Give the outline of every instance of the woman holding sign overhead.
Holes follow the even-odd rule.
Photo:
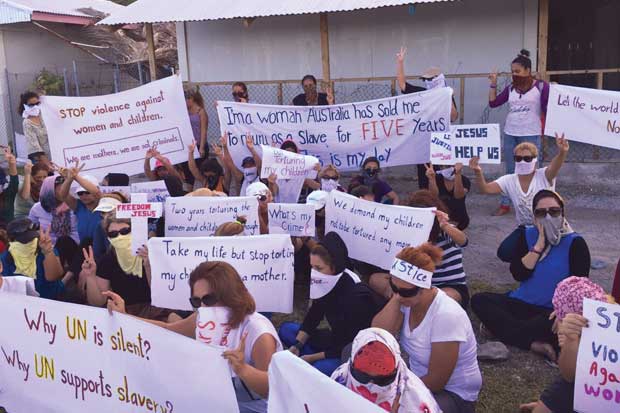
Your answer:
[[[372,325],[386,330],[400,338],[400,344],[408,354],[410,368],[433,393],[439,406],[444,413],[471,413],[475,411],[475,406],[482,383],[482,379],[477,360],[477,345],[471,323],[465,311],[452,299],[439,289],[431,286],[431,281],[436,264],[441,260],[442,250],[429,244],[424,244],[416,248],[408,247],[400,251],[397,255],[391,269],[389,283],[394,294],[388,303],[374,319]]]
[[[253,412],[266,413],[269,388],[267,371],[271,358],[276,351],[282,350],[282,345],[273,326],[269,320],[255,311],[256,304],[236,270],[228,263],[217,261],[203,262],[191,272],[189,279],[191,295],[189,299],[192,306],[196,311],[188,318],[171,323],[144,320],[169,330],[205,342],[202,338],[208,335],[214,335],[216,327],[212,329],[198,321],[209,309],[212,316],[217,311],[227,314],[226,329],[222,329],[218,343],[226,343],[227,350],[222,355],[230,364],[236,376],[233,381],[241,413]],[[108,298],[108,310],[126,313],[124,300],[118,294],[108,291],[103,294]]]

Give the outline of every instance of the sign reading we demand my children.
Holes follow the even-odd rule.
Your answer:
[[[452,90],[448,88],[439,88],[429,91],[363,102],[326,106],[282,106],[227,102],[218,102],[218,114],[221,132],[226,137],[229,150],[235,163],[239,165],[250,153],[245,145],[247,136],[251,137],[255,145],[278,146],[286,140],[293,140],[303,154],[315,156],[323,164],[333,164],[340,170],[358,170],[365,158],[376,156],[384,167],[429,162],[430,133],[435,132],[449,132]]]
[[[0,410],[10,413],[33,412],[67,413],[72,412],[107,413],[112,412],[159,413],[194,412],[199,405],[201,411],[237,413],[238,409],[228,364],[221,356],[221,351],[199,342],[123,314],[115,313],[111,315],[104,309],[66,303],[8,293],[0,293],[0,312],[2,316],[2,333],[0,337]]]
[[[132,175],[143,172],[145,152],[150,148],[155,148],[173,163],[180,163],[187,160],[187,147],[194,139],[186,108],[180,76],[171,76],[137,88],[111,95],[87,97],[66,97],[46,96],[42,98],[42,114],[48,133],[52,160],[57,164],[63,166],[73,166],[77,162],[85,165],[83,172],[101,178],[110,172],[121,172]]]

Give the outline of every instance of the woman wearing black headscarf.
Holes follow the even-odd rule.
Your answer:
[[[376,294],[365,284],[360,281],[356,274],[349,270],[350,264],[347,247],[341,238],[334,232],[330,232],[311,250],[310,261],[312,267],[311,276],[310,298],[314,301],[306,315],[302,324],[287,322],[281,326],[279,334],[283,343],[291,352],[298,355],[328,376],[341,364],[341,354],[344,347],[351,343],[359,331],[369,327],[373,318],[383,307],[385,300]],[[319,324],[325,317],[330,329],[318,329]]]

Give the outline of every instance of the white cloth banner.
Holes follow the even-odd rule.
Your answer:
[[[117,312],[111,316],[106,309],[97,308],[11,294],[0,293],[0,309],[4,334],[0,334],[0,405],[8,412],[78,412],[101,413],[128,411],[161,413],[192,412],[199,406],[205,411],[237,413],[238,409],[229,367],[218,349]]]
[[[169,197],[169,193],[165,184],[165,181],[161,180],[156,181],[151,181],[132,183],[130,187],[132,193],[143,193],[147,194],[147,198],[148,202],[158,202],[163,203]]]
[[[331,191],[326,207],[325,232],[334,231],[339,234],[347,246],[351,258],[378,266],[383,269],[390,269],[397,253],[407,246],[417,246],[427,241],[435,218],[434,212],[435,208],[415,208],[400,206],[386,205],[360,199],[338,191]]]
[[[192,310],[189,300],[191,294],[188,282],[190,274],[194,268],[204,261],[223,261],[232,265],[238,272],[249,291],[255,299],[258,311],[290,313],[293,309],[294,270],[293,266],[294,252],[290,236],[282,234],[268,235],[194,238],[151,238],[148,243],[150,261],[152,270],[151,285],[152,304],[159,307],[183,310]]]
[[[364,102],[324,106],[296,106],[262,105],[219,101],[217,107],[221,133],[226,136],[228,148],[235,163],[240,166],[243,158],[251,155],[245,145],[247,134],[251,136],[255,145],[280,145],[288,139],[296,143],[301,153],[317,157],[322,165],[333,164],[340,170],[358,170],[367,157],[376,156],[384,167],[424,163],[429,161],[429,145],[431,132],[449,132],[452,90],[448,88],[438,88],[433,90]]]
[[[610,304],[584,298],[583,309],[583,316],[589,320],[589,327],[583,329],[578,351],[574,397],[574,410],[581,413],[594,413],[618,411],[618,405],[620,398],[620,372],[618,368],[620,349],[620,305]]]
[[[568,86],[556,84],[551,84],[546,118],[545,135],[552,136],[556,133],[560,134],[565,133],[565,137],[569,140],[591,144],[620,150],[620,92]]]
[[[499,124],[477,124],[475,125],[452,125],[450,133],[433,133],[431,137],[430,160],[433,164],[440,165],[453,165],[457,163],[462,163],[467,164],[471,158],[476,157],[480,158],[480,164],[501,164],[501,140]]]
[[[155,147],[174,164],[187,161],[187,145],[195,141],[189,120],[180,76],[175,75],[126,91],[110,95],[86,97],[67,97],[43,96],[41,112],[48,132],[52,160],[60,166],[72,166],[77,161],[86,164],[83,173],[101,178],[110,172],[121,172],[131,175],[142,174],[146,150]]]
[[[383,409],[325,375],[308,363],[288,351],[282,351],[273,355],[268,369],[269,385],[268,413],[288,413],[292,412],[315,413],[338,412],[373,413],[386,413]]]
[[[308,204],[280,204],[268,203],[269,231],[270,234],[288,234],[292,236],[309,237],[315,236],[315,206]]]
[[[246,217],[245,235],[260,235],[260,228],[258,214],[258,200],[254,197],[171,197],[166,199],[165,206],[165,237],[201,237],[213,235],[219,225],[233,221],[242,216]]]
[[[314,167],[320,162],[315,156],[303,155],[263,145],[261,146],[262,156],[262,161],[261,176],[268,177],[273,173],[280,179],[288,179],[307,178],[314,179],[318,172]]]

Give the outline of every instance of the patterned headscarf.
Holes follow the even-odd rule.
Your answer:
[[[570,313],[582,314],[583,310],[583,299],[587,298],[603,302],[607,302],[607,295],[601,286],[584,277],[571,276],[558,283],[552,301],[558,320],[563,320],[566,315]]]
[[[41,205],[45,211],[52,214],[51,227],[51,232],[57,235],[57,237],[64,236],[70,236],[72,231],[71,214],[70,208],[63,202],[57,201],[55,190],[55,181],[59,174],[45,178],[42,184],[39,197]]]

